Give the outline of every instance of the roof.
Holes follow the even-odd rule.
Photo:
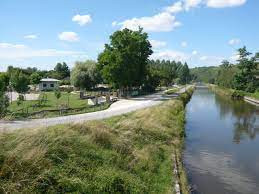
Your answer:
[[[59,82],[60,80],[55,79],[51,78],[44,78],[39,81],[44,82]]]
[[[257,63],[259,63],[259,58],[256,58],[255,61]]]

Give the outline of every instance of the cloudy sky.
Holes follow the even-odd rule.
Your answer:
[[[102,50],[104,43],[109,42],[109,35],[117,30],[125,28],[136,29],[141,25],[148,34],[154,50],[153,59],[165,59],[187,61],[190,67],[217,65],[224,59],[234,61],[236,57],[236,48],[246,45],[251,52],[259,51],[259,0],[122,0],[22,0],[0,0],[0,71],[5,70],[8,65],[21,66],[19,67],[35,66],[41,69],[52,69],[58,61],[65,61],[72,67],[75,60],[95,59]]]

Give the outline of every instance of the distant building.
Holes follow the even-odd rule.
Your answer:
[[[255,62],[259,64],[259,58],[257,58],[256,57]]]
[[[44,78],[43,80],[42,78],[39,84],[39,91],[45,91],[43,90],[49,91],[54,90],[59,87],[59,82],[60,80],[49,78]]]

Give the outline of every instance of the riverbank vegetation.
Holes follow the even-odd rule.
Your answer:
[[[179,178],[173,172],[172,154],[176,154],[178,161],[180,161],[182,145],[185,134],[184,129],[185,114],[184,105],[191,95],[191,90],[187,93],[182,95],[180,99],[167,101],[157,106],[101,121],[94,121],[81,124],[59,125],[53,127],[30,130],[21,130],[14,132],[0,134],[0,192],[6,193],[65,193],[69,192],[82,193],[174,193],[173,187],[175,180]],[[188,193],[188,188],[186,178],[181,164],[179,164],[180,180],[183,193]]]
[[[206,67],[192,69],[190,73],[193,73],[194,80],[218,85],[222,89],[221,93],[225,93],[225,94],[233,96],[235,98],[241,98],[245,96],[249,96],[258,99],[259,83],[259,64],[257,59],[259,58],[259,52],[254,57],[250,57],[251,53],[247,51],[246,47],[238,49],[238,54],[239,58],[237,64],[232,64],[227,61],[223,61],[219,67],[210,67],[206,68]]]

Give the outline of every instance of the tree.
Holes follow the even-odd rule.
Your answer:
[[[242,90],[248,92],[254,92],[258,86],[258,81],[256,80],[255,73],[257,66],[255,62],[255,58],[254,57],[250,58],[248,57],[252,54],[251,53],[247,51],[246,47],[245,47],[238,49],[240,59],[237,61],[239,62],[237,66],[239,70],[235,75],[234,77],[233,84],[234,88],[238,90]]]
[[[57,64],[54,69],[55,73],[56,73],[55,76],[52,77],[56,77],[58,79],[63,79],[70,76],[70,72],[69,68],[65,62],[61,63],[57,63]]]
[[[59,99],[60,99],[61,95],[61,93],[59,89],[56,89],[54,92],[55,98],[56,96],[57,101],[58,102]],[[57,103],[57,105],[59,104]]]
[[[9,79],[7,75],[8,74],[2,73],[0,73],[0,118],[4,117],[7,111],[7,109],[9,105],[9,100],[7,96],[5,94],[8,85]]]
[[[110,37],[110,44],[106,44],[103,52],[99,55],[98,60],[98,68],[101,72],[104,79],[110,84],[116,88],[125,89],[125,88],[138,87],[142,85],[146,77],[147,73],[147,68],[148,60],[149,56],[153,53],[150,42],[148,40],[148,35],[140,29],[138,31],[134,31],[127,29],[121,31],[117,31],[112,35]]]
[[[180,67],[178,72],[179,74],[179,78],[180,80],[179,79],[180,84],[185,84],[189,83],[190,79],[190,71],[188,66],[186,62],[182,67]]]
[[[42,78],[38,72],[35,72],[31,74],[30,79],[30,83],[34,85],[39,84],[41,79]]]
[[[9,77],[7,73],[0,73],[0,91],[4,92],[5,91],[6,91],[9,84]]]
[[[226,60],[224,60],[220,66],[218,72],[217,78],[216,79],[216,83],[220,86],[228,88],[232,88],[233,84],[233,79],[236,72],[237,70],[235,69],[237,68],[232,65]]]
[[[0,90],[0,118],[4,117],[6,115],[7,109],[9,105],[9,99],[2,90],[1,92]]]
[[[89,90],[94,88],[101,80],[101,77],[97,69],[97,64],[96,62],[91,60],[88,60],[84,62],[76,62],[75,66],[72,71],[71,76],[71,81],[74,86],[79,88],[81,89],[85,89]]]
[[[11,85],[17,93],[21,94],[25,94],[29,89],[28,84],[29,86],[29,79],[25,76],[23,72],[19,71],[14,71],[16,72],[13,72],[10,79]]]

